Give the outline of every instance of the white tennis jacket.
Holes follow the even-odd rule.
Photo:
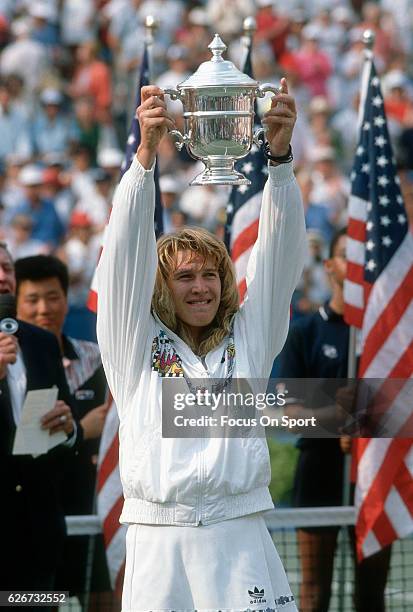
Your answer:
[[[204,364],[184,342],[151,313],[151,303],[157,266],[157,257],[154,230],[154,207],[155,195],[153,170],[145,170],[135,158],[117,188],[97,273],[98,309],[97,332],[105,372],[120,416],[120,470],[125,500],[120,522],[177,525],[208,524],[272,508],[273,504],[269,493],[270,469],[268,450],[265,438],[207,438],[175,439],[161,438],[161,392],[163,376],[168,374],[168,366],[159,353],[166,334],[181,369],[191,378],[225,377],[226,363],[221,363],[226,341],[205,356]],[[275,357],[281,350],[288,332],[290,300],[303,268],[306,245],[304,217],[300,193],[290,164],[269,167],[269,176],[262,200],[258,239],[251,253],[247,273],[248,297],[234,319],[235,366],[233,376],[243,378],[268,378]]]

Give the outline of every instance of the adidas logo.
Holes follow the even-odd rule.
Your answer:
[[[254,590],[248,590],[248,593],[251,599],[250,604],[262,603],[266,603],[266,599],[264,597],[264,589],[259,589],[255,585]]]

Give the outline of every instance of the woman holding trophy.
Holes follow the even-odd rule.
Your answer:
[[[125,500],[120,522],[128,524],[123,611],[261,610],[291,612],[297,609],[280,560],[261,514],[274,506],[267,487],[270,481],[269,455],[265,438],[162,438],[162,381],[166,376],[179,378],[191,388],[190,379],[223,380],[225,384],[233,378],[268,379],[275,356],[280,352],[288,331],[290,298],[303,268],[305,243],[304,217],[300,194],[293,174],[290,142],[296,118],[295,100],[288,94],[287,81],[282,78],[280,92],[272,98],[272,106],[263,119],[266,130],[269,177],[263,195],[258,238],[249,260],[247,276],[248,296],[240,308],[234,270],[223,243],[203,229],[186,228],[155,241],[154,226],[155,187],[153,175],[157,149],[162,138],[176,126],[167,111],[163,91],[153,85],[142,89],[142,105],[137,109],[142,139],[135,158],[117,189],[98,272],[98,337],[107,378],[120,415],[120,467]]]

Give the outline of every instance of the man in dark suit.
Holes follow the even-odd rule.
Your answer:
[[[75,458],[70,457],[64,468],[64,480],[60,489],[60,498],[66,515],[92,514],[95,510],[94,504],[96,475],[96,462],[100,439],[108,406],[106,399],[107,387],[98,345],[92,342],[72,338],[63,334],[63,327],[68,308],[69,273],[67,267],[62,261],[51,255],[38,255],[16,260],[15,267],[17,311],[19,320],[36,325],[53,333],[58,341],[67,381],[82,425],[84,440]],[[85,594],[89,540],[87,536],[78,535],[67,538],[56,580],[57,587],[77,595],[81,602]],[[106,591],[109,598],[110,584],[107,569],[103,539],[100,535],[95,541],[94,560],[90,586],[92,593],[97,592],[101,601],[102,593]]]
[[[61,360],[59,346],[53,334],[23,322],[19,322],[19,328],[14,337],[0,332],[0,484],[2,496],[0,507],[0,529],[1,553],[0,590],[52,590],[58,558],[61,553],[65,532],[64,515],[60,507],[56,491],[60,463],[65,454],[75,452],[82,437],[82,429],[74,420],[71,409],[71,400]],[[36,457],[29,455],[13,456],[12,451],[16,428],[20,419],[25,393],[33,389],[58,387],[58,402],[43,418],[40,426],[50,432],[65,431],[67,440],[47,453]],[[0,293],[15,293],[15,279],[13,262],[4,243],[0,243]]]

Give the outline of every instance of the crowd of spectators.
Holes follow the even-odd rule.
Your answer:
[[[409,184],[413,167],[413,90],[409,66],[412,53],[413,0],[354,2],[343,0],[291,1],[285,4],[274,0],[206,0],[202,2],[169,0],[0,0],[0,239],[7,241],[14,258],[43,253],[55,253],[68,264],[71,280],[68,300],[72,309],[84,309],[112,197],[118,179],[129,122],[134,110],[135,92],[145,37],[144,18],[150,13],[158,19],[159,27],[152,50],[152,79],[162,87],[175,86],[195,70],[201,62],[209,58],[208,45],[215,31],[219,32],[228,46],[228,57],[241,68],[245,51],[242,42],[243,18],[253,14],[257,22],[253,55],[254,74],[258,80],[277,82],[284,74],[298,102],[299,116],[294,145],[296,171],[303,194],[312,249],[296,302],[297,311],[305,312],[318,306],[328,291],[318,266],[333,232],[346,224],[349,177],[357,134],[357,117],[363,53],[362,31],[369,26],[376,33],[375,61],[382,78],[385,102],[398,161],[404,169],[404,184]],[[166,232],[188,223],[202,225],[222,236],[228,192],[226,187],[188,187],[189,180],[196,174],[195,162],[184,152],[178,153],[169,137],[162,144],[159,160]],[[171,101],[170,108],[181,123],[181,104]],[[268,97],[260,102],[260,113],[268,106]]]

